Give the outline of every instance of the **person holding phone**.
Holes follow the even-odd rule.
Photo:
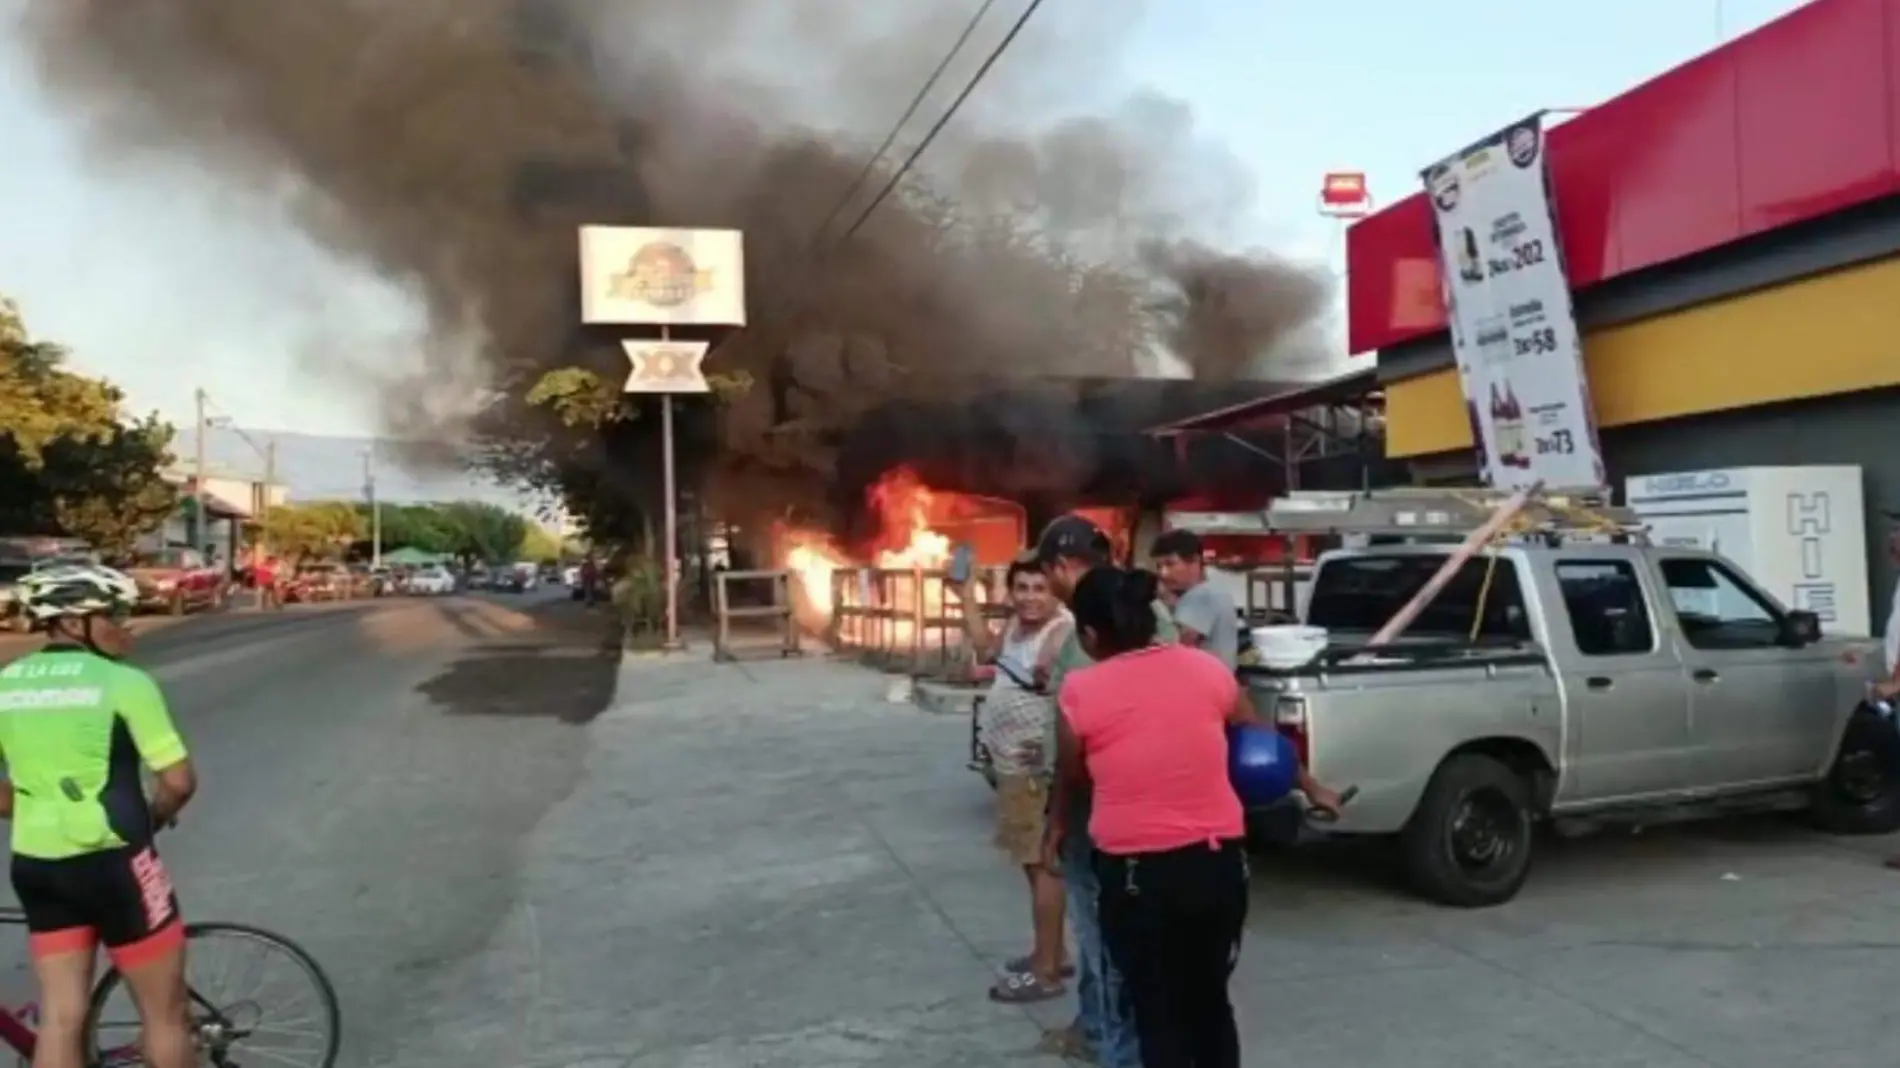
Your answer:
[[[989,997],[1011,1005],[1038,1002],[1064,995],[1070,967],[1064,942],[1065,891],[1061,876],[1044,864],[1042,853],[1051,758],[1046,741],[1053,730],[1054,704],[1034,679],[1067,632],[1067,614],[1051,595],[1047,581],[1033,558],[1013,561],[1006,576],[1011,612],[999,630],[992,627],[980,609],[974,572],[965,550],[951,568],[963,603],[966,639],[980,678],[987,677],[991,683],[977,720],[978,741],[990,752],[996,777],[996,841],[1024,871],[1029,891],[1033,946],[1028,954],[1007,962]]]

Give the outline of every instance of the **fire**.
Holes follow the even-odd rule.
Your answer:
[[[845,591],[847,603],[874,605],[891,613],[891,619],[848,618],[840,628],[847,642],[875,641],[908,647],[915,638],[920,598],[922,617],[927,620],[944,618],[946,595],[943,582],[925,574],[946,568],[953,553],[953,538],[937,528],[937,517],[959,512],[963,507],[962,496],[930,489],[911,469],[899,468],[888,473],[867,491],[867,502],[879,520],[878,529],[864,556],[870,567],[883,571],[909,573],[874,577],[860,569],[857,589]],[[778,532],[786,567],[796,574],[804,603],[806,625],[822,629],[836,613],[834,577],[839,571],[861,567],[825,533],[785,527]],[[954,645],[961,635],[947,632],[945,640]]]

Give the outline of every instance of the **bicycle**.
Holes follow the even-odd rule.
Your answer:
[[[341,1029],[340,1010],[333,985],[312,956],[290,939],[262,928],[236,923],[210,922],[187,924],[187,978],[192,1030],[203,1062],[218,1068],[253,1068],[260,1063],[297,1065],[301,1068],[333,1068],[340,1052]],[[254,995],[264,990],[263,982],[247,982],[244,996],[222,999],[222,1006],[202,992],[200,964],[216,947],[244,942],[288,960],[302,975],[316,1001],[315,1021],[322,1029],[308,1032],[297,1029],[298,1019],[280,1020],[268,1014]],[[85,1025],[85,1063],[92,1068],[133,1068],[145,1062],[138,1048],[138,1017],[127,995],[123,1022],[111,1022],[117,1015],[107,1013],[115,994],[122,994],[123,980],[117,969],[109,967],[93,989]],[[16,1012],[0,1007],[0,1043],[29,1061],[37,1044],[37,1032]],[[317,1039],[309,1060],[292,1060],[281,1048],[265,1041],[271,1036],[307,1035]],[[0,909],[0,926],[25,926],[25,916],[19,909]],[[124,1039],[107,1039],[107,1030],[129,1031]]]

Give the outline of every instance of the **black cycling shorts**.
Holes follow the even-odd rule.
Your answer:
[[[109,850],[57,860],[16,856],[12,858],[11,879],[27,921],[33,956],[40,957],[93,950],[103,942],[114,963],[122,969],[163,957],[181,946],[185,938],[178,901],[168,872],[150,845]]]

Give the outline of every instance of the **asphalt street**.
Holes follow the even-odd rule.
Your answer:
[[[229,631],[175,629],[146,647],[203,767],[204,793],[163,845],[190,916],[259,922],[301,940],[333,974],[346,1005],[345,1068],[925,1068],[1012,1063],[1057,1065],[1029,1052],[1041,1027],[1066,1019],[1070,1005],[1001,1008],[983,997],[997,962],[1026,948],[1022,879],[989,844],[988,790],[962,767],[967,724],[889,701],[886,676],[820,657],[730,665],[602,651],[600,617],[565,605],[451,597],[202,621]],[[1252,919],[1233,986],[1252,1064],[1320,1064],[1335,1068],[1862,1068],[1893,1064],[1891,963],[1900,944],[1900,878],[1878,864],[1894,841],[1825,839],[1785,819],[1762,819],[1553,844],[1518,902],[1469,913],[1429,907],[1398,891],[1376,852],[1333,848],[1257,856]],[[28,996],[24,969],[0,977],[0,999]]]
[[[201,793],[160,847],[177,881],[188,918],[242,920],[279,930],[304,944],[330,971],[345,1003],[345,1066],[388,1063],[399,1040],[433,1023],[403,1012],[423,979],[485,941],[516,894],[511,884],[519,840],[579,775],[582,739],[572,726],[604,708],[612,692],[613,662],[598,653],[601,617],[572,610],[555,593],[521,598],[398,600],[303,607],[184,620],[145,635],[135,656],[159,677],[201,772]],[[16,969],[0,979],[0,998],[17,1005],[31,994],[20,933],[0,932]]]

